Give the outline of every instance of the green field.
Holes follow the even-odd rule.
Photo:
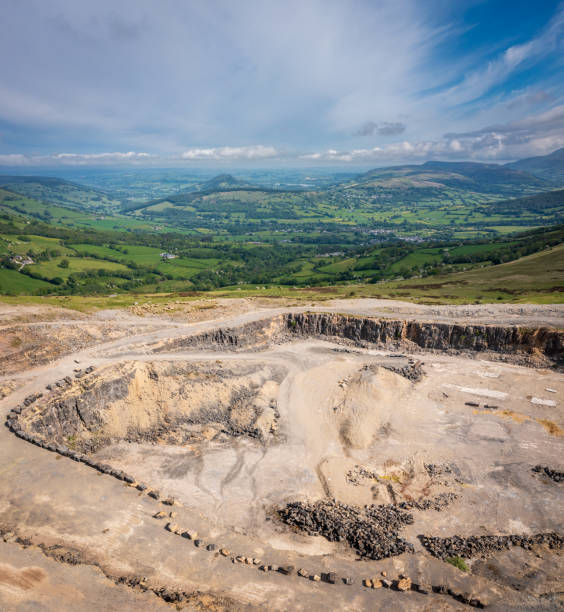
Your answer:
[[[121,264],[108,261],[78,257],[53,258],[49,261],[27,266],[30,271],[39,274],[44,277],[51,279],[56,277],[60,277],[66,279],[72,274],[91,270],[122,271],[127,270],[127,267]],[[61,268],[59,265],[64,258],[69,264],[68,268]]]
[[[0,293],[7,294],[30,294],[40,289],[49,288],[49,283],[23,275],[14,270],[0,269]]]

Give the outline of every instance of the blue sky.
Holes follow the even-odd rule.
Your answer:
[[[4,27],[0,47],[0,166],[142,165],[187,167],[206,164],[282,165],[286,164],[379,165],[435,159],[502,161],[548,153],[564,145],[564,3],[551,1],[379,0],[110,0],[2,0],[0,13]]]

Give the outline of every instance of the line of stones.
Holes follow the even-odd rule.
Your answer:
[[[218,548],[215,543],[206,543],[197,531],[188,529],[184,530],[177,523],[168,522],[165,527],[167,531],[191,541],[196,547],[230,559],[233,564],[240,564],[252,566],[263,572],[274,572],[286,576],[295,575],[313,582],[323,582],[327,584],[342,583],[349,586],[356,584],[354,578],[350,576],[339,576],[334,572],[322,572],[313,574],[304,568],[296,569],[295,565],[282,565],[268,564],[257,558],[232,553],[228,548]],[[363,578],[362,585],[367,588],[374,589],[386,588],[399,592],[414,591],[424,595],[434,593],[448,595],[460,602],[476,608],[485,608],[487,603],[470,593],[456,591],[445,585],[432,585],[424,583],[415,583],[406,575],[400,574],[398,578],[393,580],[385,578],[387,574],[384,570],[382,574],[383,578]],[[164,511],[155,513],[154,518],[163,519],[168,517]],[[175,513],[171,512],[168,516],[174,519]]]
[[[167,603],[182,602],[189,603],[193,601],[198,604],[198,598],[204,594],[199,591],[187,592],[160,586],[148,586],[146,577],[134,575],[115,575],[110,573],[96,562],[83,561],[81,554],[58,545],[47,546],[43,542],[36,545],[46,557],[51,558],[58,562],[71,565],[92,565],[99,568],[105,577],[118,585],[123,585],[133,589],[137,588],[144,592],[150,592]],[[0,528],[0,536],[4,542],[14,543],[23,547],[24,549],[34,545],[33,541],[26,537],[22,537],[11,531]],[[218,602],[225,606],[221,609],[235,609],[235,602],[223,595]],[[210,599],[210,593],[205,592],[206,599]]]
[[[142,483],[137,483],[135,478],[122,470],[114,469],[110,465],[103,463],[97,461],[87,455],[73,450],[63,445],[59,445],[45,441],[23,430],[18,418],[24,408],[29,406],[44,395],[41,393],[37,393],[27,396],[23,401],[23,405],[16,406],[7,415],[5,425],[18,437],[39,447],[84,464],[96,470],[101,473],[106,474],[131,485],[135,484],[136,488],[141,492],[145,492],[154,499],[158,500],[160,496],[159,492],[151,489],[146,485]],[[86,368],[91,372],[94,368]],[[66,382],[66,378],[61,380]]]

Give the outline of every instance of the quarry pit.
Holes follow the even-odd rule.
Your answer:
[[[190,609],[406,609],[436,608],[551,609],[562,604],[563,464],[564,334],[558,326],[427,320],[364,315],[359,300],[354,313],[295,310],[240,316],[222,325],[215,321],[190,326],[152,321],[142,332],[65,354],[57,363],[28,369],[27,379],[2,401],[8,427],[1,431],[5,470],[0,526],[6,546],[41,549],[46,562],[67,562],[74,568],[97,568],[98,580],[126,590],[119,608],[174,606]],[[41,601],[49,609],[49,595],[39,587],[3,591],[0,577],[0,603]],[[463,559],[464,571],[447,560]],[[76,609],[95,609],[82,599]]]

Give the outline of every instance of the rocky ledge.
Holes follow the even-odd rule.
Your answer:
[[[264,349],[273,344],[294,339],[298,336],[306,337],[329,338],[334,341],[366,347],[375,345],[382,348],[413,351],[422,350],[449,352],[486,352],[503,356],[506,360],[525,365],[540,367],[564,366],[564,331],[541,327],[528,328],[515,326],[453,324],[389,319],[378,319],[353,315],[308,312],[304,313],[289,313],[249,323],[236,328],[222,328],[203,333],[179,338],[154,347],[155,352],[175,351],[193,347],[217,348],[223,350]]]
[[[564,332],[547,328],[527,328],[512,326],[480,325],[465,325],[397,320],[375,319],[365,317],[319,313],[301,313],[287,315],[287,328],[292,334],[308,336],[345,338],[361,344],[366,343],[384,345],[394,344],[399,347],[407,344],[428,350],[448,351],[453,350],[467,350],[477,352],[489,351],[521,357],[523,362],[537,365],[564,365]]]

